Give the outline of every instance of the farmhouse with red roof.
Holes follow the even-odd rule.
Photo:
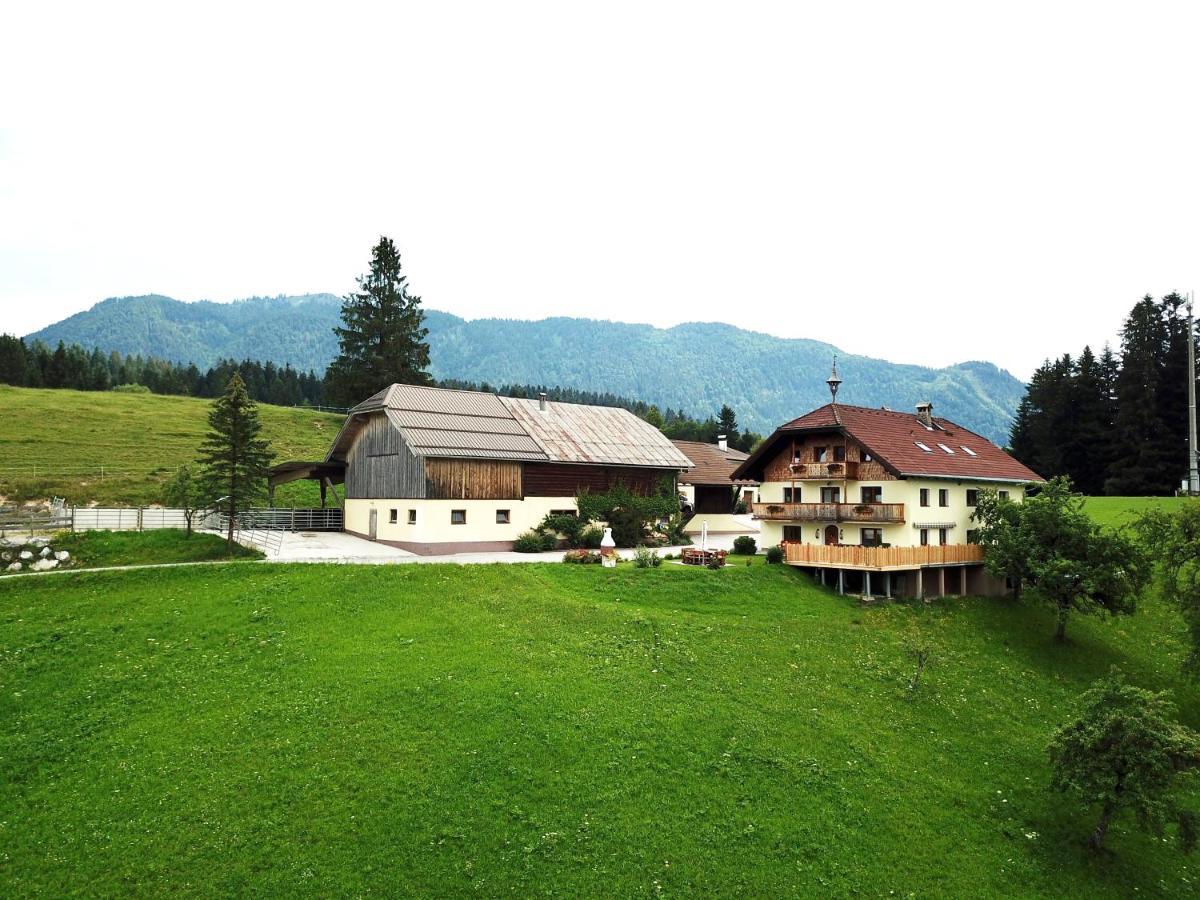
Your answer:
[[[982,548],[974,541],[973,513],[981,490],[993,489],[1015,501],[1023,500],[1026,487],[1044,479],[985,438],[944,418],[934,417],[931,403],[919,404],[913,414],[836,403],[838,380],[836,366],[829,382],[834,401],[779,427],[731,476],[762,482],[751,512],[760,521],[763,546],[781,545],[787,563],[810,570],[824,582],[832,581],[840,590],[866,594],[923,596],[1000,593],[1005,587],[984,573]]]

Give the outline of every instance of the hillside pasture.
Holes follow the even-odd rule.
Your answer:
[[[995,599],[860,607],[783,566],[737,565],[717,573],[670,565],[650,570],[533,564],[521,566],[211,566],[0,581],[0,830],[0,881],[8,895],[127,894],[680,896],[695,895],[1118,897],[1194,896],[1198,863],[1121,820],[1110,835],[1112,852],[1094,856],[1082,846],[1093,815],[1048,792],[1047,740],[1085,686],[1118,664],[1136,684],[1172,691],[1188,724],[1200,725],[1200,692],[1178,677],[1185,631],[1175,612],[1151,600],[1134,617],[1113,622],[1078,617],[1068,646],[1055,645],[1050,611]],[[931,665],[915,694],[908,689],[914,642],[932,647]]]
[[[194,398],[140,394],[0,387],[0,495],[7,504],[62,496],[72,505],[131,506],[161,504],[163,488],[178,466],[192,463],[206,429],[211,401]],[[322,459],[341,425],[342,416],[259,404],[263,431],[278,459]],[[320,496],[314,483],[300,482],[280,488],[278,505],[317,505]]]

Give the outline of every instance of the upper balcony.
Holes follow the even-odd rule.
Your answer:
[[[790,464],[792,478],[796,480],[857,480],[859,463],[855,461],[832,461],[830,462],[814,462],[810,463],[796,462]]]
[[[754,518],[773,521],[812,522],[847,522],[893,524],[905,522],[905,505],[901,503],[780,503],[757,500],[751,504],[750,512]]]

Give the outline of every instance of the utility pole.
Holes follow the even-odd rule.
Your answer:
[[[1189,292],[1187,345],[1188,353],[1188,422],[1189,456],[1188,492],[1192,497],[1200,493],[1200,465],[1198,465],[1196,399],[1196,382],[1193,320],[1192,293]]]

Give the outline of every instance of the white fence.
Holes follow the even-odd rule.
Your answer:
[[[0,510],[0,535],[54,531],[108,530],[115,531],[141,531],[161,529],[185,529],[187,522],[184,509],[156,507],[102,508],[57,507],[51,512],[42,511],[33,513],[16,510]],[[236,526],[239,530],[258,531],[341,531],[343,526],[343,511],[337,508],[317,509],[253,509],[239,514]],[[212,511],[197,511],[193,517],[193,527],[198,529],[206,527],[224,530],[228,523]]]
[[[75,508],[69,512],[73,517],[73,530],[108,530],[121,531],[134,530],[138,531],[167,528],[182,529],[186,527],[186,516],[183,509],[171,508],[100,508]]]

